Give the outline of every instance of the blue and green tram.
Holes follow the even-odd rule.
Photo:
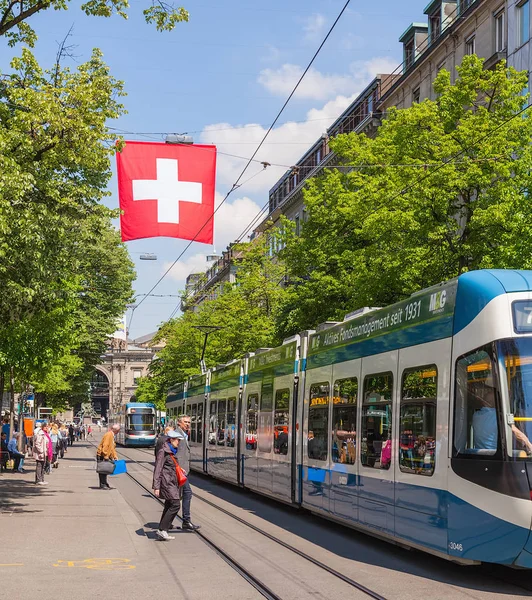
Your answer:
[[[184,411],[203,409],[204,423],[215,423],[201,439],[203,451],[191,468],[309,510],[316,514],[401,545],[419,549],[462,564],[495,563],[532,569],[532,271],[478,270],[420,292],[390,307],[357,311],[336,324],[328,322],[288,340],[278,348],[262,350],[240,361],[242,372],[239,383],[230,366],[208,372],[201,392],[190,405],[187,398]],[[228,399],[237,398],[235,446],[227,429],[233,418]],[[216,459],[208,460],[208,447],[215,445]],[[215,391],[208,386],[214,373]],[[234,474],[217,465],[227,464]]]

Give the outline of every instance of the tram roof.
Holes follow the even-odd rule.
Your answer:
[[[279,376],[294,373],[297,368],[297,341],[291,341],[280,346],[250,357],[248,364],[248,381],[253,382],[255,374],[255,378],[260,377],[263,372],[267,371],[275,376]]]
[[[532,290],[532,271],[502,270],[478,270],[463,274],[457,278],[421,291],[398,303],[360,315],[311,335],[306,368],[309,369],[437,340],[452,336],[467,326],[493,298],[506,293]]]
[[[236,360],[228,364],[219,366],[211,370],[210,375],[210,391],[214,391],[240,386],[241,382],[241,378],[242,360]]]

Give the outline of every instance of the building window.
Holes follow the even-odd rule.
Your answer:
[[[495,52],[500,52],[504,50],[506,46],[505,35],[505,14],[504,10],[497,12],[494,17],[495,25]]]
[[[471,55],[475,54],[475,35],[473,35],[466,39],[465,44],[465,54],[467,55]]]
[[[364,380],[364,386],[362,416],[361,447],[361,463],[366,467],[389,470],[391,463],[391,451],[393,377],[392,373],[383,373],[381,374],[367,375]]]
[[[441,32],[441,14],[439,10],[437,13],[429,17],[429,24],[430,36],[429,43],[432,44],[439,36]]]
[[[323,461],[327,460],[328,452],[328,432],[329,404],[330,400],[329,393],[330,387],[328,382],[310,385],[310,389],[308,425],[308,433],[307,446],[308,458]]]
[[[140,369],[133,369],[133,381],[134,385],[138,385],[139,381],[139,380],[142,376],[142,370]]]
[[[412,40],[404,45],[404,60],[405,70],[409,68],[413,64],[415,55],[415,43],[413,38]]]
[[[401,396],[399,442],[399,462],[401,472],[430,476],[434,473],[435,464],[436,434],[437,371],[436,365],[406,370],[403,374]]]
[[[415,104],[420,102],[420,89],[419,87],[412,91],[412,103]]]
[[[529,40],[530,34],[530,5],[529,0],[526,0],[517,5],[517,11],[518,33],[518,46],[520,46]]]
[[[337,380],[334,385],[333,408],[332,435],[332,458],[333,462],[345,464],[355,464],[356,458],[356,420],[358,385],[357,378],[349,378],[347,379]]]
[[[297,216],[295,218],[295,233],[298,237],[300,234],[300,218],[301,217]]]

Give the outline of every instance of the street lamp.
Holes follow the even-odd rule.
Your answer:
[[[204,358],[205,353],[206,349],[208,336],[212,333],[219,330],[224,328],[220,326],[204,325],[199,325],[197,326],[193,326],[193,328],[197,329],[204,334],[205,337],[201,356],[200,363],[201,373],[204,374],[207,370],[205,365]]]

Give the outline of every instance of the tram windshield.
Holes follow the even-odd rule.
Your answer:
[[[530,458],[532,454],[532,338],[515,338],[499,342],[499,357],[504,366],[507,381],[502,383],[507,385],[510,412],[510,416],[507,421],[512,433],[511,451],[514,458]]]
[[[128,421],[128,425],[127,429],[130,431],[142,432],[146,432],[154,430],[154,414],[127,414]]]

